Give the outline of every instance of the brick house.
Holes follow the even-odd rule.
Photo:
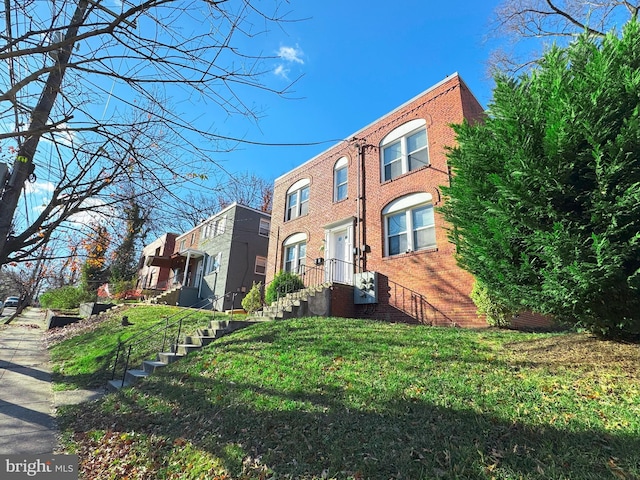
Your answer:
[[[449,124],[480,119],[484,113],[482,107],[457,73],[453,74],[344,140],[275,180],[266,281],[271,281],[277,272],[284,270],[300,273],[308,284],[320,281],[332,281],[331,315],[470,327],[486,326],[484,319],[478,317],[475,306],[469,297],[474,278],[455,264],[455,247],[447,239],[447,225],[438,211],[443,201],[441,186],[449,184],[450,178],[445,146],[455,144],[455,135]]]
[[[171,271],[171,257],[175,248],[175,241],[178,235],[174,233],[166,233],[143,248],[138,273],[138,281],[137,288],[148,290],[166,290]]]
[[[264,282],[266,271],[268,240],[270,228],[270,214],[237,203],[233,203],[187,232],[176,237],[174,250],[171,256],[171,270],[168,281],[174,288],[171,299],[168,303],[205,308],[211,308],[221,311],[241,307],[241,300],[251,287],[253,282]]]

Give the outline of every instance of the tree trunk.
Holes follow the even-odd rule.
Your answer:
[[[61,87],[67,65],[71,55],[79,28],[83,21],[88,4],[88,0],[79,0],[72,20],[64,38],[64,46],[58,53],[56,60],[55,67],[48,76],[47,81],[38,102],[33,110],[25,141],[20,145],[16,159],[13,165],[13,170],[0,201],[1,208],[0,213],[0,265],[5,263],[7,257],[12,250],[4,248],[11,244],[9,237],[12,232],[12,223],[14,215],[24,184],[35,168],[33,161],[41,136],[45,133],[47,122]]]

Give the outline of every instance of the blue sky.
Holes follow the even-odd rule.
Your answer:
[[[394,2],[378,0],[326,0],[322,2],[293,0],[283,3],[289,21],[282,23],[281,28],[271,25],[270,32],[247,39],[238,36],[239,48],[259,52],[263,57],[264,84],[278,91],[297,79],[284,98],[262,91],[244,89],[239,93],[245,102],[256,106],[263,114],[257,123],[245,118],[230,117],[222,110],[195,104],[179,89],[167,93],[187,117],[197,119],[200,129],[209,124],[216,134],[268,144],[294,144],[319,143],[312,146],[266,146],[239,144],[231,152],[215,154],[211,158],[229,174],[251,172],[270,182],[354,133],[453,73],[458,72],[485,108],[491,97],[492,82],[487,73],[487,62],[494,44],[485,43],[492,13],[501,0],[488,0],[461,2],[441,2],[421,0],[401,0]],[[55,187],[44,170],[39,170],[37,183],[27,185],[30,208],[19,207],[20,212],[37,211]],[[210,178],[204,187],[215,188],[219,181],[226,183],[226,178],[213,169],[204,173]],[[99,118],[107,108],[116,109],[115,102],[106,102],[95,115]],[[122,8],[122,0],[106,1],[116,11]],[[41,158],[47,158],[47,146],[43,142],[38,153]],[[194,186],[172,192],[179,197]],[[104,87],[107,91],[118,86],[107,81]],[[53,8],[53,4],[42,4],[43,8]],[[188,23],[177,27],[187,30]]]
[[[265,55],[281,55],[280,59],[266,60],[265,66],[271,70],[266,79],[270,85],[280,88],[301,75],[287,99],[261,94],[254,99],[264,110],[264,115],[256,127],[245,121],[220,121],[215,123],[220,133],[267,143],[300,143],[329,141],[319,146],[291,147],[241,146],[232,152],[215,157],[229,172],[251,171],[267,179],[275,179],[390,111],[454,72],[458,72],[485,108],[491,97],[492,82],[487,73],[487,61],[493,45],[486,42],[490,17],[499,0],[459,2],[442,2],[419,0],[402,0],[394,2],[377,0],[361,1],[327,0],[323,2],[291,1],[291,18],[304,19],[283,25],[283,30],[276,29],[259,39]]]

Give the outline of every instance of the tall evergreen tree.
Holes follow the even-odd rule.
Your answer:
[[[457,246],[460,264],[476,276],[496,298],[513,308],[530,309],[585,326],[604,336],[640,336],[640,24],[632,19],[619,36],[612,32],[599,41],[585,35],[565,49],[555,47],[548,51],[533,71],[516,79],[499,74],[485,123],[456,125],[458,146],[450,150],[449,157],[454,173],[451,187],[444,189],[450,200],[441,210],[452,225],[451,238]]]

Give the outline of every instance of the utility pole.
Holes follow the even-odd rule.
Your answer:
[[[0,205],[0,265],[6,262],[9,253],[15,250],[15,246],[11,237],[13,220],[16,208],[26,180],[34,172],[35,166],[33,159],[42,136],[47,130],[47,123],[53,107],[58,96],[70,57],[74,47],[79,28],[82,24],[90,0],[78,0],[74,14],[64,37],[62,47],[54,58],[55,64],[47,79],[45,86],[38,101],[31,114],[28,128],[24,133],[25,139],[19,146],[10,177],[1,192]]]

